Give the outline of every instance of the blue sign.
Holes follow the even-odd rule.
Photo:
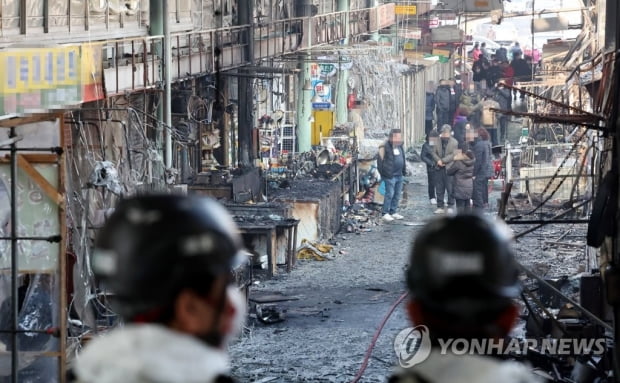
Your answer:
[[[316,103],[312,103],[312,108],[315,109],[330,109],[331,107],[331,103],[327,102],[314,102]]]

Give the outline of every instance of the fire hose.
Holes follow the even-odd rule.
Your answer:
[[[374,335],[367,349],[361,366],[351,383],[357,383],[363,375],[369,363],[372,352],[381,333],[384,327],[396,308],[410,293],[405,292],[394,302],[384,317],[376,330]],[[612,331],[613,327],[596,316],[575,301],[568,297],[542,278],[521,264],[518,264],[523,272],[530,277],[535,279],[546,286],[555,294],[571,303],[579,310],[593,321],[607,330]]]
[[[359,382],[365,371],[368,365],[372,352],[381,333],[387,321],[393,313],[396,308],[409,294],[408,292],[405,292],[393,303],[388,312],[384,317],[382,321],[375,332],[370,344],[366,351],[362,364],[359,370],[351,382],[351,383],[355,383]]]

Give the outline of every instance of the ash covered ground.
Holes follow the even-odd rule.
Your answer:
[[[404,271],[411,243],[416,233],[433,214],[435,207],[430,205],[427,196],[425,167],[419,163],[408,163],[412,174],[405,188],[407,197],[400,206],[405,220],[382,224],[379,212],[374,212],[359,234],[342,232],[333,239],[335,259],[324,261],[298,261],[296,268],[289,274],[283,273],[273,280],[263,281],[252,287],[251,298],[278,295],[292,300],[275,303],[279,310],[286,310],[284,322],[267,325],[252,318],[248,321],[246,333],[230,347],[233,375],[241,381],[264,382],[350,382],[359,370],[368,347],[378,326],[393,304],[405,290]],[[550,225],[520,239],[516,245],[518,260],[544,277],[574,276],[584,270],[585,225]],[[391,316],[377,342],[361,382],[385,382],[397,362],[393,349],[393,341],[399,331],[409,326],[402,303]],[[500,191],[495,189],[490,197],[491,205],[486,214],[495,215]],[[530,227],[521,225],[510,227],[517,233]]]

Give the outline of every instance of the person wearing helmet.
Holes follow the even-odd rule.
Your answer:
[[[510,234],[505,226],[482,216],[472,215],[443,216],[428,223],[415,238],[406,275],[410,298],[407,304],[407,313],[416,328],[406,330],[418,331],[420,335],[419,349],[408,345],[409,354],[398,354],[402,369],[389,379],[390,383],[429,382],[534,382],[538,381],[525,365],[477,352],[454,353],[452,348],[442,347],[450,340],[454,341],[484,344],[484,340],[502,340],[510,331],[518,316],[518,308],[513,300],[520,295],[519,272],[510,247]]]
[[[244,317],[245,302],[237,288],[233,286],[232,271],[244,262],[241,237],[231,217],[220,204],[208,198],[167,195],[151,195],[134,197],[121,201],[98,235],[91,261],[93,270],[101,285],[112,294],[112,307],[123,319],[126,325],[114,329],[105,335],[91,341],[79,356],[72,370],[74,381],[82,383],[143,382],[193,383],[218,382],[230,382],[226,342],[241,325]]]

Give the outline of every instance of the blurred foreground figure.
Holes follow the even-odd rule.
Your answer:
[[[205,198],[165,195],[135,197],[122,201],[99,233],[92,259],[92,267],[101,284],[113,294],[113,308],[125,320],[125,326],[114,329],[105,335],[90,342],[78,358],[73,370],[75,381],[82,383],[153,382],[182,383],[230,382],[226,342],[240,328],[245,316],[245,301],[233,282],[232,270],[244,262],[241,239],[232,218],[222,206],[213,200]]]
[[[518,309],[513,299],[519,296],[521,290],[518,278],[518,271],[510,245],[510,233],[502,223],[474,215],[456,215],[435,219],[425,226],[415,239],[406,276],[411,298],[407,306],[408,315],[416,327],[403,330],[397,337],[394,345],[402,370],[390,378],[389,382],[407,383],[510,382],[539,382],[526,366],[520,363],[501,359],[502,350],[500,346],[514,325],[518,314]]]

